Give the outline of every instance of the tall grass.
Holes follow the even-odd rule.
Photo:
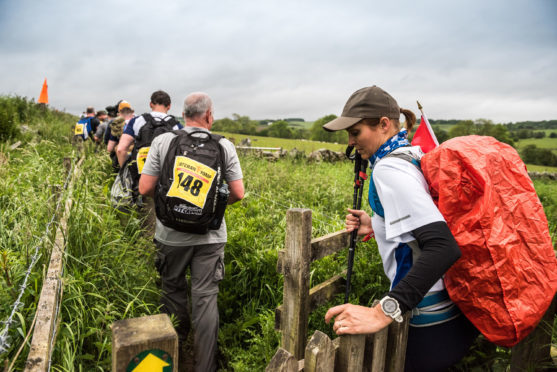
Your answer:
[[[143,234],[141,220],[137,214],[123,216],[109,205],[108,192],[112,179],[106,176],[111,172],[110,159],[105,155],[91,155],[83,165],[83,172],[72,196],[73,204],[68,226],[64,290],[61,312],[62,322],[53,357],[53,371],[71,371],[75,369],[90,371],[94,370],[105,371],[111,369],[111,338],[110,325],[116,320],[158,313],[158,290],[155,282],[157,277],[153,264],[154,247],[149,238]]]
[[[262,159],[241,156],[246,192],[245,199],[227,208],[228,242],[225,249],[225,277],[220,286],[219,301],[221,320],[219,336],[219,366],[222,371],[246,371],[263,370],[278,346],[280,334],[274,330],[274,310],[282,301],[283,278],[276,271],[277,252],[284,247],[287,209],[292,208],[311,208],[313,217],[313,238],[342,229],[346,208],[351,206],[353,189],[352,164],[345,162],[330,164],[287,159],[272,163]],[[57,340],[54,350],[52,369],[56,371],[110,371],[110,324],[115,320],[158,313],[158,278],[153,263],[154,246],[145,232],[140,215],[122,216],[109,205],[109,192],[112,181],[110,160],[105,154],[89,152],[72,194],[73,204],[68,224],[63,296]],[[46,223],[53,212],[54,198],[48,185],[64,183],[62,157],[73,154],[68,139],[75,118],[62,113],[43,111],[32,102],[16,98],[17,120],[27,120],[31,131],[15,135],[26,143],[20,149],[10,150],[7,142],[0,142],[0,285],[0,318],[5,319],[29,259],[29,254],[44,233]],[[389,283],[383,272],[381,261],[374,241],[357,245],[351,302],[367,305],[388,289]],[[10,331],[12,346],[0,359],[12,359],[32,321],[49,250],[42,247],[43,257],[34,271],[15,325]],[[346,268],[346,251],[311,264],[310,279],[313,286]],[[534,181],[554,235],[557,223],[557,182]],[[332,335],[331,327],[324,324],[323,315],[329,306],[343,302],[343,294],[315,311],[310,316],[310,335],[316,328]],[[287,148],[303,149],[309,141],[275,140]],[[257,141],[254,146],[282,147],[278,143]],[[488,357],[508,358],[508,352],[499,350]],[[320,143],[310,144],[307,151],[321,147]],[[479,350],[468,365],[482,357]],[[15,369],[21,369],[23,363],[20,359]]]
[[[20,124],[26,124],[29,129],[27,133],[17,132],[17,137],[25,142],[17,149],[11,150],[7,142],[0,142],[0,319],[3,323],[10,315],[20,292],[22,293],[21,302],[14,324],[9,329],[9,347],[5,353],[0,356],[0,360],[8,360],[13,357],[33,319],[50,248],[49,239],[53,238],[57,226],[48,224],[53,218],[57,201],[57,195],[53,194],[54,185],[62,186],[67,178],[62,164],[64,156],[71,153],[68,138],[68,126],[73,118],[41,110],[33,103],[18,97],[12,98],[0,97],[0,121],[10,116]],[[22,287],[36,251],[39,258],[29,275],[26,287]],[[5,122],[0,122],[2,130],[6,129]],[[47,138],[38,133],[47,133]],[[3,140],[14,140],[12,136]],[[58,132],[56,136],[48,134]]]

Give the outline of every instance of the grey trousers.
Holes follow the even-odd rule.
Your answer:
[[[190,328],[189,299],[186,276],[186,271],[189,267],[191,271],[191,321],[194,331],[194,347],[195,371],[217,371],[216,360],[219,317],[217,303],[218,285],[224,276],[224,243],[177,247],[168,246],[156,241],[157,251],[155,266],[160,274],[163,293],[161,298],[162,310],[169,314],[175,314],[179,322],[176,328],[180,342],[186,341]]]

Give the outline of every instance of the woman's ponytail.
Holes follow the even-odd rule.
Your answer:
[[[415,114],[411,111],[407,109],[400,108],[400,112],[405,116],[405,125],[408,133],[410,133],[416,122],[416,118]]]

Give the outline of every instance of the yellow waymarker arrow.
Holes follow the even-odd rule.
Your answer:
[[[170,365],[159,358],[152,354],[148,354],[141,362],[132,372],[162,372],[163,368]]]

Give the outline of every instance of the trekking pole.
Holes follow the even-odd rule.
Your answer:
[[[354,184],[353,205],[353,209],[358,210],[361,208],[362,195],[364,186],[364,181],[368,178],[366,173],[368,161],[361,158],[360,154],[356,151],[354,155],[351,154],[353,150],[353,146],[348,146],[346,150],[346,155],[349,159],[354,161]],[[346,282],[346,286],[345,299],[344,303],[348,303],[348,301],[351,285],[351,276],[353,268],[355,249],[357,243],[358,229],[356,229],[351,232]]]

